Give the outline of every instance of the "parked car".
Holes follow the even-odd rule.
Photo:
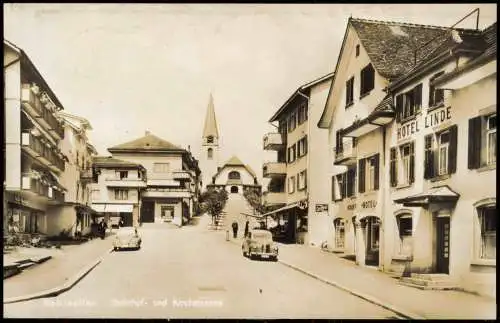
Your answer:
[[[261,258],[269,259],[277,261],[278,257],[278,246],[274,243],[271,232],[267,230],[255,229],[250,231],[244,239],[242,245],[242,250],[243,256],[253,259],[257,257]]]
[[[138,250],[141,246],[142,240],[137,228],[133,227],[121,227],[117,232],[114,240],[113,241],[113,246],[115,251],[122,249],[130,249],[130,248]]]

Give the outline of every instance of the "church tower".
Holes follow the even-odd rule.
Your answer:
[[[201,154],[199,160],[200,169],[202,173],[202,191],[205,191],[207,185],[212,183],[212,178],[217,172],[219,149],[219,136],[212,94],[210,94],[209,103],[207,109],[202,137]]]

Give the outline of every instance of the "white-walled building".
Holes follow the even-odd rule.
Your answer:
[[[107,149],[113,157],[131,163],[141,165],[146,169],[147,187],[141,194],[140,217],[140,222],[158,222],[171,221],[179,226],[187,222],[198,209],[199,181],[200,172],[197,160],[193,158],[190,151],[181,148],[146,131],[145,136]]]
[[[275,238],[291,242],[319,244],[328,238],[324,227],[328,227],[328,185],[321,181],[321,177],[328,172],[328,160],[321,158],[328,139],[327,134],[316,128],[315,124],[319,118],[326,99],[333,74],[330,73],[298,88],[276,113],[270,118],[269,123],[277,122],[278,133],[267,133],[263,139],[263,149],[268,150],[273,150],[277,152],[277,161],[263,163],[263,176],[270,179],[267,190],[263,196],[263,204],[270,211],[264,216],[271,216],[276,219],[278,227],[274,229]],[[307,234],[311,228],[312,234]]]
[[[4,204],[4,226],[10,231],[32,234],[36,233],[47,234],[51,233],[50,225],[55,210],[64,203],[64,193],[66,189],[61,183],[61,177],[64,171],[67,158],[60,149],[60,143],[65,137],[63,122],[55,112],[64,108],[42,76],[25,52],[8,41],[4,40],[4,144]]]

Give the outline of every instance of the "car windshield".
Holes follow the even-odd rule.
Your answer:
[[[272,239],[272,236],[270,232],[253,232],[252,234],[252,238],[260,240],[265,240]]]
[[[118,230],[117,234],[121,236],[134,235],[135,233],[135,228],[131,227],[123,227]]]

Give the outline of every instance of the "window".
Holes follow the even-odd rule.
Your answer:
[[[336,201],[337,200],[336,198],[336,194],[335,196],[336,192],[335,185],[336,185],[335,176],[331,176],[331,199],[332,201]]]
[[[475,169],[486,166],[496,164],[496,129],[497,127],[496,122],[497,116],[496,114],[497,113],[485,116],[480,116],[470,119],[469,118],[468,159],[468,169]]]
[[[336,176],[338,192],[338,193],[336,197],[339,197],[335,200],[341,200],[345,198],[346,196],[346,183],[345,181],[346,177],[345,173],[337,175]]]
[[[398,174],[397,170],[398,166],[397,161],[397,148],[393,147],[390,150],[390,183],[391,187],[396,187],[398,183],[398,177],[397,179]]]
[[[236,186],[231,186],[230,192],[233,193],[238,193],[238,187]]]
[[[295,192],[295,176],[291,176],[290,178],[289,176],[288,183],[288,192],[291,193]]]
[[[425,165],[424,174],[424,178],[429,179],[439,176],[452,174],[456,172],[457,146],[457,133],[458,129],[456,125],[455,125],[439,133],[426,135],[424,139]]]
[[[299,125],[308,120],[308,109],[307,102],[303,102],[299,107],[298,112],[298,123]]]
[[[297,178],[298,178],[297,182],[297,186],[298,190],[304,190],[307,186],[307,171],[305,170],[298,173]]]
[[[298,157],[301,157],[307,154],[307,136],[305,136],[305,137],[299,140],[297,144],[298,150]]]
[[[362,69],[361,72],[360,97],[362,97],[368,94],[374,88],[375,72],[373,67],[371,63],[369,65]]]
[[[402,173],[403,177],[402,180],[402,184],[410,184],[414,182],[414,142],[400,146],[400,150],[402,162]]]
[[[239,172],[237,171],[230,171],[228,175],[228,179],[238,180],[241,179],[241,176]]]
[[[288,121],[288,131],[290,132],[294,130],[296,128],[297,124],[297,114],[295,111],[291,113],[289,118]]]
[[[346,83],[346,107],[348,107],[353,104],[354,85],[354,77],[351,77]]]
[[[440,106],[443,102],[444,104],[444,90],[440,89],[436,89],[434,85],[432,84],[435,79],[445,73],[442,71],[433,76],[430,80],[429,83],[429,107],[435,107]]]
[[[359,172],[358,191],[361,193],[365,192],[365,188],[368,191],[378,190],[379,186],[379,153],[371,157],[359,160]],[[366,181],[366,186],[364,185]]]
[[[213,157],[213,150],[212,148],[208,148],[207,153],[207,157],[208,159],[212,159]]]
[[[296,144],[295,144],[288,148],[288,163],[291,163],[295,161],[296,159]]]
[[[335,234],[335,248],[337,249],[341,249],[345,248],[345,220],[340,218],[338,218],[334,220]]]
[[[117,171],[115,172],[116,178],[123,179],[127,178],[128,176],[128,171]]]
[[[478,212],[480,227],[480,239],[479,258],[484,259],[496,259],[496,224],[497,212],[496,205],[489,205],[478,208]]]
[[[156,173],[168,173],[169,171],[169,163],[154,163],[153,171]]]
[[[397,217],[397,223],[399,231],[399,254],[404,255],[412,255],[413,243],[412,233],[413,227],[412,214],[403,214]]]
[[[128,200],[128,190],[118,189],[116,189],[115,192],[115,200]]]
[[[360,44],[356,45],[355,51],[356,55],[356,57],[358,57],[360,53],[360,45],[358,45]]]
[[[212,136],[208,136],[207,139],[207,143],[213,143],[214,141],[214,137]]]
[[[356,167],[355,167],[347,169],[349,170],[344,174],[345,178],[346,194],[347,197],[351,197],[355,195],[355,189],[356,171]]]
[[[422,82],[412,89],[404,93],[400,94],[396,96],[396,116],[397,122],[401,122],[413,117],[420,112],[422,104]]]

